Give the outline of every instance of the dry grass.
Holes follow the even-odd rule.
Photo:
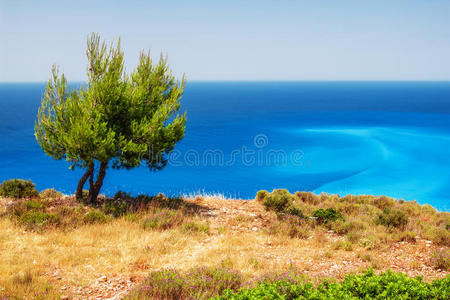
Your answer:
[[[379,211],[366,212],[368,208],[360,205],[356,208],[352,207],[355,200],[347,203],[324,199],[310,199],[298,202],[305,214],[309,214],[317,207],[334,207],[342,211],[347,222],[353,222],[339,234],[332,227],[308,225],[308,235],[290,238],[282,231],[270,231],[270,227],[283,222],[274,213],[265,211],[260,202],[197,197],[187,201],[205,209],[184,217],[188,221],[197,224],[208,224],[208,231],[184,230],[180,224],[165,230],[146,230],[141,221],[155,212],[143,211],[137,218],[126,216],[111,219],[105,224],[82,224],[73,228],[52,228],[42,231],[29,231],[6,216],[0,218],[0,296],[15,296],[19,298],[34,298],[40,295],[45,299],[56,299],[62,296],[77,299],[101,297],[119,297],[138,284],[150,271],[168,267],[175,267],[181,271],[200,266],[219,266],[237,270],[249,276],[259,276],[271,271],[284,271],[293,265],[313,279],[327,277],[343,278],[348,273],[361,271],[371,267],[377,270],[393,269],[404,272],[411,276],[421,275],[427,280],[445,276],[447,271],[437,270],[428,264],[432,251],[449,248],[438,243],[440,238],[438,233],[435,242],[430,243],[423,238],[437,233],[429,232],[438,228],[430,225],[448,222],[448,214],[440,214],[428,207],[422,209],[410,204],[405,205],[412,216],[404,231],[421,229],[418,239],[411,239],[411,234],[397,237],[398,232],[390,232],[382,225],[370,225],[367,216],[375,216]],[[370,241],[371,236],[378,241],[372,245]],[[364,232],[364,236],[357,236],[360,231]],[[367,240],[367,245],[360,242]]]

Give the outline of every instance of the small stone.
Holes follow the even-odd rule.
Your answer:
[[[253,227],[252,230],[254,231],[258,231],[258,228],[257,227]]]
[[[63,286],[62,285],[61,290],[66,290],[68,288],[65,286]]]
[[[107,280],[107,276],[103,275],[104,276],[99,277],[98,280],[100,282],[106,282]]]

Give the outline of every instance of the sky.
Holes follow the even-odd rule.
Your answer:
[[[0,82],[42,82],[48,80],[52,64],[57,64],[70,81],[86,81],[86,60],[85,56],[86,38],[91,32],[97,32],[109,42],[120,37],[125,54],[126,70],[132,70],[136,65],[140,51],[149,49],[156,60],[162,54],[167,54],[170,66],[178,77],[185,73],[188,80],[252,80],[450,80],[450,0],[387,0],[369,1],[323,0],[287,1],[242,0],[140,1],[134,0],[122,1],[108,0],[46,1],[0,0]]]

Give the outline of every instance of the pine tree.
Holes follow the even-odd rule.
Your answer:
[[[184,136],[185,130],[186,114],[179,113],[181,99],[185,85],[184,75],[180,83],[175,79],[168,67],[166,58],[162,56],[157,64],[153,64],[149,53],[141,53],[138,65],[134,71],[128,75],[124,72],[124,56],[120,46],[120,38],[116,44],[112,43],[108,46],[105,42],[100,42],[99,34],[92,34],[87,41],[87,84],[75,89],[70,88],[64,75],[59,76],[59,69],[54,65],[52,69],[52,76],[43,95],[35,126],[35,137],[46,154],[58,160],[64,159],[68,161],[71,169],[82,168],[85,172],[79,181],[76,192],[76,198],[80,200],[85,183],[89,180],[89,201],[95,202],[101,189],[107,168],[130,169],[145,164],[152,170],[160,170],[167,165],[167,156]]]

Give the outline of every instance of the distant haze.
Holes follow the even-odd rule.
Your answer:
[[[84,81],[86,66],[85,49],[87,36],[92,32],[97,32],[109,41],[121,35],[127,70],[132,69],[136,65],[140,49],[150,49],[154,57],[158,58],[160,53],[168,54],[170,64],[177,77],[186,72],[188,80],[450,80],[450,0],[348,1],[265,1],[261,0],[235,1],[138,1],[134,0],[124,1],[40,1],[0,0],[0,81],[15,82],[46,81],[49,77],[52,63],[57,63],[70,81]]]

